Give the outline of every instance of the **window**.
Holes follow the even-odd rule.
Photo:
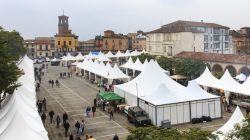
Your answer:
[[[172,56],[172,46],[168,46],[168,56]]]
[[[48,50],[48,45],[44,46],[46,47],[46,50]]]
[[[220,41],[220,35],[214,35],[214,41]]]
[[[66,46],[66,41],[63,41],[63,45]]]
[[[211,36],[210,39],[211,43],[213,40],[213,38]]]
[[[30,45],[26,44],[26,48],[27,47]]]
[[[60,41],[58,41],[58,45],[60,45]]]
[[[39,45],[39,50],[42,50],[42,45]]]
[[[225,48],[229,48],[229,43],[227,42],[225,42]]]
[[[195,40],[195,34],[193,36],[194,38],[194,42]]]
[[[71,45],[71,41],[69,41],[69,45]]]
[[[42,53],[42,52],[40,52],[39,54],[41,57]]]
[[[205,50],[210,49],[208,47],[208,43],[204,43],[204,48]]]
[[[72,53],[72,49],[71,47],[71,51]]]
[[[228,35],[225,35],[225,41],[228,41],[229,39]]]
[[[48,53],[46,53],[46,57],[48,57]]]
[[[214,43],[214,48],[216,49],[220,49],[220,43]]]
[[[207,42],[208,42],[208,35],[204,35],[204,41]]]

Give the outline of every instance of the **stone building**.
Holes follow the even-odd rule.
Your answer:
[[[25,49],[26,47],[27,51],[27,55],[31,58],[37,57],[36,56],[36,49],[35,40],[33,39],[26,39],[28,40],[24,40],[23,44]]]
[[[58,16],[59,21],[58,24],[58,32],[55,36],[55,43],[57,55],[64,55],[68,52],[75,53],[73,52],[77,51],[78,43],[78,36],[77,36],[70,31],[72,30],[69,30],[68,16],[62,15],[60,16]]]
[[[237,31],[233,30],[230,30],[230,34],[232,37],[233,47],[234,45],[235,50],[235,54],[250,54],[250,27],[242,27],[241,29]]]
[[[133,51],[134,50],[136,49],[139,50],[144,50],[142,49],[146,50],[146,36],[143,31],[137,31],[137,33],[128,33],[127,35],[129,38],[129,45]]]
[[[101,46],[100,50],[105,51],[119,51],[117,50],[123,51],[127,51],[125,50],[129,49],[129,37],[125,35],[121,34],[115,34],[114,31],[110,30],[106,30],[105,32],[104,30],[104,36],[102,38],[102,48]],[[100,40],[101,39],[97,40],[100,41]]]
[[[202,21],[200,22],[187,21],[183,21],[179,20],[162,26],[161,28],[148,32],[146,41],[147,45],[147,49],[150,54],[160,55],[171,56],[175,55],[183,51],[200,52],[215,53],[228,54],[232,53],[232,44],[229,39],[229,29],[228,27],[213,23],[206,23]]]
[[[35,38],[36,52],[36,56],[49,57],[51,58],[55,56],[55,41],[53,37],[37,37]]]
[[[94,39],[89,39],[91,40],[83,41],[79,41],[79,44],[78,51],[82,52],[84,55],[89,53],[91,51],[99,51],[99,47],[96,46],[95,41]]]

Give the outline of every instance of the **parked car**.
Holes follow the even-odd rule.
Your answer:
[[[250,99],[244,99],[240,100],[232,100],[232,103],[235,105],[246,108],[249,107],[250,107]]]
[[[50,62],[51,61],[50,58],[46,57],[45,60],[46,62]]]
[[[151,120],[148,117],[145,111],[139,107],[137,106],[132,106],[134,107],[129,107],[128,110],[127,118],[129,122],[134,124],[134,125],[138,127],[139,126],[146,126],[151,124]]]

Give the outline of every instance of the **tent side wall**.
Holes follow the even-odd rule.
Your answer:
[[[194,118],[199,118],[203,116],[209,116],[213,119],[217,118],[221,118],[222,117],[221,108],[221,104],[220,97],[216,98],[203,100],[192,101],[190,102],[191,106],[191,119]]]
[[[137,106],[137,97],[136,96],[125,91],[115,86],[114,89],[114,93],[124,98],[125,102],[126,103],[131,106]]]
[[[171,121],[171,125],[181,124],[190,122],[190,107],[189,102],[177,103],[156,106],[145,101],[141,99],[139,101],[139,105],[148,115],[151,120],[152,124],[157,126],[161,126],[161,122],[164,120],[168,120]]]

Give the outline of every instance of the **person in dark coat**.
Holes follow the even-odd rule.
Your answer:
[[[61,120],[59,115],[57,115],[56,120],[56,127],[59,128]]]
[[[58,80],[55,81],[57,87],[59,88],[60,85]]]
[[[46,118],[46,114],[43,112],[41,116],[42,122],[45,123]]]
[[[66,124],[64,123],[68,120],[68,116],[66,112],[64,113],[63,114],[63,124]]]
[[[54,80],[52,80],[51,82],[52,88],[54,84]]]
[[[98,99],[94,98],[94,105],[96,108],[97,104],[97,100]]]
[[[51,80],[48,81],[50,87],[51,84]]]
[[[88,118],[89,116],[89,114],[91,110],[91,107],[89,105],[86,109],[86,114]]]
[[[114,135],[113,140],[119,140],[119,138],[117,134],[115,134],[115,137]]]
[[[93,105],[92,110],[93,117],[95,117],[96,107],[94,106]]]
[[[49,113],[50,119],[50,123],[54,123],[53,122],[54,111],[52,109]]]
[[[46,98],[44,98],[42,102],[43,108],[45,112],[46,110]]]
[[[43,104],[41,100],[39,100],[38,103],[38,110],[39,114],[42,112]]]
[[[65,132],[65,137],[67,137],[68,133],[68,132],[70,125],[68,121],[68,119],[63,126],[64,126]]]
[[[113,109],[110,109],[110,113],[109,111],[110,116],[110,120],[113,119],[114,121],[113,113]]]
[[[75,126],[77,131],[77,135],[79,132],[80,124],[77,120],[75,124]]]
[[[103,111],[105,111],[105,104],[106,104],[104,100],[102,105],[103,107]]]

